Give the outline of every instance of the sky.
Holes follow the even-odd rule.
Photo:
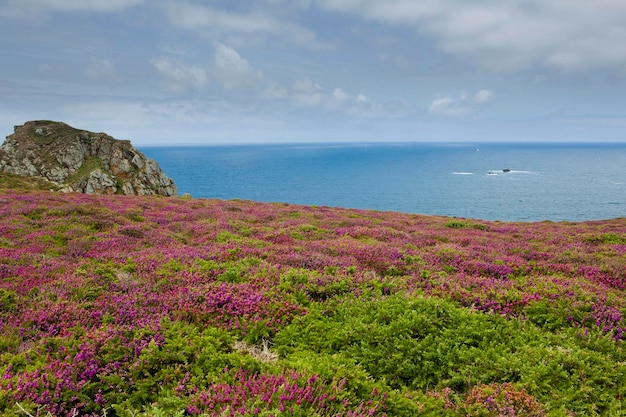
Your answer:
[[[626,0],[191,0],[0,0],[0,135],[12,134],[13,126],[40,119],[62,121],[80,129],[101,132],[142,145],[341,142],[626,142]]]

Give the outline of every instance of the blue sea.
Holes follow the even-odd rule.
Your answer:
[[[320,144],[142,147],[141,151],[157,161],[166,174],[174,179],[181,195],[187,193],[197,198],[238,199],[322,206],[329,206],[507,221],[578,221],[607,219],[626,216],[626,144],[421,144]]]

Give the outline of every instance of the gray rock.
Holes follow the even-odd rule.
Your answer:
[[[59,186],[62,191],[72,191],[86,193],[145,195],[157,194],[167,196],[177,196],[177,188],[173,180],[165,175],[156,162],[146,157],[126,140],[117,140],[104,133],[96,133],[76,129],[63,123],[47,121],[33,121],[14,127],[14,133],[8,136],[0,149],[0,172],[4,172],[27,176],[40,176]]]
[[[89,194],[115,194],[117,191],[117,184],[110,174],[105,172],[100,169],[96,169],[90,173],[83,188],[84,189],[80,191]]]
[[[137,169],[143,169],[145,165],[144,160],[144,158],[141,158],[139,154],[137,154],[133,156],[132,163]]]

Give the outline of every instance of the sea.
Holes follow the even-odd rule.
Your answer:
[[[141,151],[158,162],[167,175],[173,178],[181,194],[191,194],[193,198],[231,199],[364,209],[490,220],[532,222],[539,221],[580,221],[608,219],[626,216],[626,144],[520,144],[486,143],[481,144],[389,143],[321,143],[317,144],[297,144],[205,146],[166,146],[140,147]]]

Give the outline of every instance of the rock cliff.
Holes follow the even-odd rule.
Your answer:
[[[15,126],[14,133],[8,136],[0,149],[0,172],[43,178],[59,186],[62,191],[71,192],[136,195],[155,195],[173,196],[177,195],[177,188],[172,179],[166,176],[155,161],[148,158],[131,145],[130,141],[115,139],[104,133],[95,133],[74,128],[64,123],[49,121],[31,121],[19,126]]]

